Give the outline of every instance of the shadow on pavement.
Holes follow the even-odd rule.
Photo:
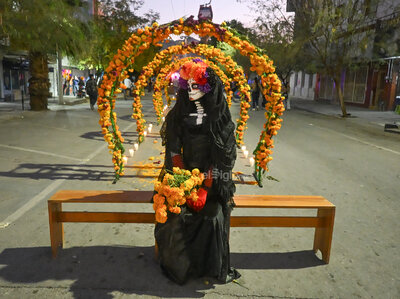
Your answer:
[[[82,138],[98,141],[100,141],[104,142],[103,134],[99,131],[96,131],[92,132],[88,132],[81,135],[79,136]],[[137,132],[123,132],[122,135],[125,139],[124,144],[125,146],[131,144],[135,143],[138,137],[139,136]],[[160,134],[151,133],[153,134],[148,134],[146,138],[154,139],[155,138],[160,138]],[[128,138],[135,138],[135,140],[131,140]]]
[[[103,133],[102,135],[101,131],[95,131],[91,132],[87,132],[79,136],[82,138],[98,141],[100,141],[104,142]]]
[[[88,298],[96,291],[96,298],[114,298],[112,292],[117,291],[126,294],[142,294],[166,297],[197,298],[205,296],[200,290],[214,288],[211,284],[206,287],[201,279],[191,281],[182,287],[170,281],[163,275],[159,266],[154,259],[154,247],[99,247],[75,247],[62,250],[56,259],[51,259],[51,251],[49,247],[14,248],[6,249],[0,254],[0,264],[4,265],[0,270],[0,277],[9,282],[27,284],[36,283],[42,287],[59,288],[69,288],[75,298]]]
[[[89,164],[81,165],[59,164],[44,164],[24,163],[10,171],[4,172],[0,172],[0,177],[22,178],[26,178],[38,180],[43,179],[56,180],[60,179],[71,180],[109,181],[114,180],[115,174],[111,165],[87,165]],[[151,178],[158,177],[158,175],[152,175],[138,172],[138,173],[134,175],[125,174],[124,178]]]
[[[142,294],[166,297],[184,298],[189,297],[196,298],[205,296],[202,290],[214,288],[212,281],[208,286],[204,284],[204,278],[192,280],[182,286],[173,283],[164,276],[158,264],[154,259],[154,247],[127,247],[105,246],[93,246],[91,247],[74,247],[60,250],[57,258],[52,260],[50,247],[9,248],[4,250],[0,255],[0,277],[8,282],[25,284],[40,283],[40,287],[61,288],[69,288],[76,298],[83,298],[96,291],[96,298],[113,298],[112,292],[117,291],[126,294]],[[324,264],[310,251],[300,251],[288,253],[231,253],[231,264],[239,269],[293,269],[316,266]]]
[[[316,256],[313,250],[309,250],[305,251],[288,252],[280,253],[231,253],[231,264],[235,267],[239,269],[295,269],[312,267],[316,266],[325,265],[325,263]]]

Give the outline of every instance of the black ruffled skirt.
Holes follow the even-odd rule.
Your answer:
[[[185,206],[182,207],[182,212],[178,215],[169,213],[167,222],[163,224],[157,223],[155,230],[155,238],[158,245],[160,265],[164,273],[172,280],[179,284],[184,284],[189,278],[210,277],[215,278],[224,284],[240,277],[240,274],[234,269],[230,267],[229,234],[231,207],[224,206],[213,196],[209,193],[206,204],[200,212],[194,212]]]

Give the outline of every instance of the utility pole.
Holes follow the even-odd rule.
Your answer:
[[[63,103],[63,94],[62,77],[62,57],[61,53],[58,49],[58,45],[57,47],[57,82],[58,98],[58,102],[61,106]]]

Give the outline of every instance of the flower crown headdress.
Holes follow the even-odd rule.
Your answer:
[[[188,80],[192,78],[199,86],[199,88],[202,92],[207,93],[211,90],[211,86],[208,81],[209,75],[208,70],[207,72],[208,65],[200,59],[197,58],[182,65],[179,72],[180,73],[179,84],[180,88],[184,89],[188,89]]]

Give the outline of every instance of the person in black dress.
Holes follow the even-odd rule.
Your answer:
[[[157,223],[155,229],[155,237],[158,247],[160,264],[163,271],[170,279],[180,284],[184,283],[191,278],[208,277],[215,278],[224,284],[240,277],[239,273],[230,266],[229,234],[230,222],[230,214],[234,205],[233,198],[235,186],[232,180],[231,174],[236,158],[236,143],[234,135],[234,125],[223,92],[223,86],[221,81],[211,69],[199,59],[195,59],[181,67],[180,88],[178,92],[176,104],[168,114],[161,130],[161,134],[166,151],[164,168],[170,170],[174,167],[191,170],[196,168],[205,173],[205,179],[198,193],[199,199],[195,203],[188,200],[181,208],[179,215],[168,212],[168,220],[164,223]],[[165,169],[159,176],[162,181]]]

